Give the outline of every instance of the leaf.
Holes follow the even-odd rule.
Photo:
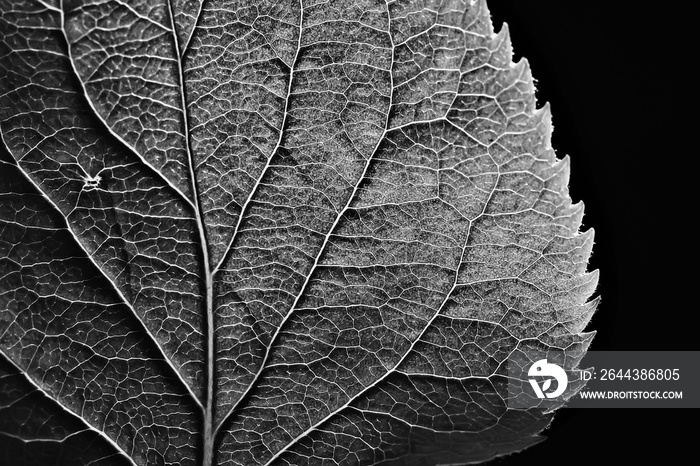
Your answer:
[[[99,2],[3,0],[0,21],[0,453],[3,464],[118,465],[464,464],[514,452],[536,443],[552,415],[539,409],[508,409],[506,365],[517,351],[563,349],[575,368],[593,336],[583,332],[598,302],[586,302],[596,287],[597,274],[585,272],[593,241],[592,231],[579,234],[583,204],[572,204],[568,194],[569,159],[558,160],[550,144],[550,109],[535,109],[534,85],[526,60],[513,65],[507,28],[494,35],[485,2],[343,0],[290,2],[104,0]]]

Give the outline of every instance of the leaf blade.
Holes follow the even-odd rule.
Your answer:
[[[514,353],[563,348],[576,364],[593,335],[582,333],[599,301],[586,302],[595,289],[598,274],[585,272],[594,235],[578,233],[584,207],[568,198],[569,159],[558,161],[550,145],[551,124],[548,107],[536,110],[533,81],[525,60],[513,65],[507,28],[494,35],[485,1],[309,2],[242,4],[217,0],[209,3],[168,0],[148,6],[139,1],[24,6],[18,0],[0,22],[3,87],[0,130],[14,161],[7,164],[25,186],[19,191],[4,177],[1,192],[11,206],[38,194],[43,201],[24,211],[58,221],[52,229],[71,246],[25,252],[41,236],[46,247],[59,241],[3,210],[0,260],[13,271],[0,281],[0,350],[39,388],[78,415],[139,464],[291,464],[326,460],[378,464],[480,461],[529,446],[552,417],[549,413],[508,410],[504,368]],[[73,399],[54,381],[59,373],[77,387]],[[30,302],[13,300],[12,289],[17,280]],[[102,298],[66,303],[83,292]],[[131,409],[141,419],[133,422],[117,416]],[[66,289],[64,296],[43,295],[45,289]],[[95,340],[106,324],[114,334]],[[150,389],[136,388],[143,373]],[[15,372],[3,378],[19,388]],[[84,271],[63,270],[70,262]],[[50,328],[31,319],[50,319]]]

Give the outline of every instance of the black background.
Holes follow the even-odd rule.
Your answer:
[[[598,331],[590,350],[697,350],[697,291],[696,232],[692,221],[697,215],[695,187],[698,129],[698,72],[692,71],[698,60],[688,26],[681,24],[690,14],[674,2],[579,2],[559,0],[489,0],[489,5],[496,31],[508,22],[516,59],[527,57],[536,80],[538,101],[551,103],[555,131],[552,144],[560,157],[569,154],[572,162],[570,189],[572,200],[585,202],[584,229],[595,228],[595,244],[589,270],[601,270],[597,293],[603,299],[588,328]],[[499,466],[522,464],[579,464],[644,461],[647,465],[663,460],[665,464],[686,463],[681,454],[695,455],[696,410],[652,409],[561,409],[546,434],[548,440],[524,452],[493,462]]]

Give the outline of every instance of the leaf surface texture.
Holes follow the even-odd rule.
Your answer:
[[[476,462],[522,449],[538,441],[552,413],[507,408],[507,363],[512,354],[530,349],[566,351],[575,366],[593,337],[584,330],[595,308],[596,273],[586,273],[593,232],[579,233],[584,206],[572,203],[568,193],[569,159],[558,160],[550,144],[551,120],[548,106],[537,109],[528,62],[513,63],[507,27],[494,34],[485,1],[268,1],[0,0],[0,358],[0,460],[8,464],[113,465],[423,465]]]

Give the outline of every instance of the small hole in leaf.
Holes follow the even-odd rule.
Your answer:
[[[99,174],[95,176],[94,177],[89,175],[83,178],[84,184],[83,188],[86,190],[91,190],[99,188],[99,185],[102,180],[102,178]]]

